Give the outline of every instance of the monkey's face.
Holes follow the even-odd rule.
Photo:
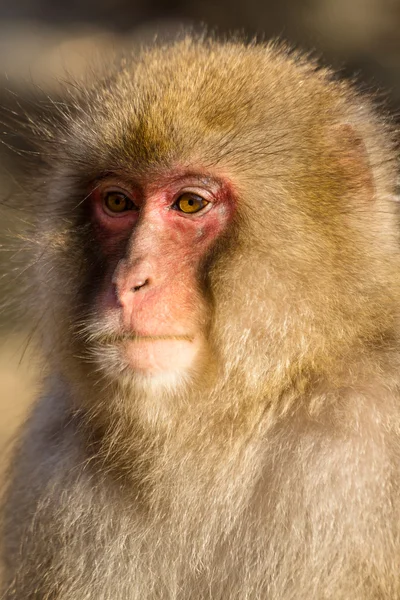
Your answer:
[[[116,365],[126,371],[148,376],[185,372],[198,366],[207,352],[207,304],[202,286],[205,259],[231,221],[234,209],[232,194],[226,185],[215,179],[194,174],[183,174],[149,181],[133,182],[113,176],[97,182],[88,199],[88,216],[96,243],[103,257],[102,280],[92,309],[96,315],[96,331],[91,327],[90,343],[96,345],[99,354],[113,355],[113,369]]]
[[[382,272],[381,261],[371,276],[371,256],[378,256],[390,236],[369,233],[374,219],[374,187],[393,180],[389,165],[376,181],[372,178],[369,155],[360,141],[352,98],[321,73],[269,49],[190,44],[145,53],[142,60],[119,66],[115,74],[78,95],[61,125],[48,133],[50,144],[46,148],[47,171],[42,184],[45,206],[38,217],[37,311],[52,323],[44,329],[49,356],[61,353],[61,368],[80,383],[89,381],[83,395],[90,396],[94,380],[108,389],[126,390],[130,405],[136,383],[143,381],[150,398],[158,381],[175,393],[179,382],[181,399],[198,405],[206,385],[219,407],[223,385],[232,410],[279,396],[296,381],[309,381],[314,373],[331,372],[333,356],[344,357],[358,339],[374,339],[383,296],[376,293]],[[48,291],[49,273],[58,273],[56,289]],[[189,385],[199,391],[198,396],[186,394]],[[374,153],[376,140],[367,145]],[[390,212],[385,204],[380,216]]]

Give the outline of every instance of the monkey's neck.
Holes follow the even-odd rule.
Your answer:
[[[301,444],[311,431],[318,430],[320,437],[343,439],[358,432],[366,436],[381,435],[384,428],[397,426],[400,421],[395,401],[400,381],[400,369],[389,368],[390,360],[381,361],[378,369],[374,358],[374,369],[365,360],[336,372],[333,380],[309,375],[299,379],[287,378],[273,390],[275,395],[270,395],[273,388],[267,385],[265,390],[260,386],[256,395],[254,388],[245,396],[245,386],[238,386],[236,380],[217,390],[191,392],[189,398],[171,395],[150,398],[157,406],[166,401],[152,421],[143,407],[148,398],[126,396],[115,389],[83,403],[80,398],[75,414],[82,441],[91,459],[107,465],[109,472],[139,485],[144,495],[154,503],[154,489],[164,489],[160,502],[164,502],[173,480],[175,491],[183,486],[188,477],[194,477],[193,485],[204,486],[203,495],[220,481],[240,481],[236,489],[245,493],[246,486],[255,486],[254,470],[261,476],[265,468],[265,456],[279,455],[285,447]],[[373,415],[372,421],[366,422],[366,415]],[[247,478],[249,468],[253,475]]]

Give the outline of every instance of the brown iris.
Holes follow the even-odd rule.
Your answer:
[[[133,203],[124,193],[117,191],[111,191],[106,193],[104,199],[104,204],[108,211],[112,213],[121,213],[125,211],[131,210],[135,207]]]
[[[191,214],[196,213],[202,210],[209,202],[205,200],[201,197],[191,192],[187,192],[180,195],[175,204],[176,208],[182,212],[186,214]]]

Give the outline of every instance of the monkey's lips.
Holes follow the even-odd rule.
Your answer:
[[[140,335],[136,334],[125,334],[117,337],[114,341],[119,347],[123,360],[127,362],[130,368],[141,373],[155,373],[171,371],[181,371],[190,368],[193,364],[199,351],[199,343],[197,338],[192,335]]]

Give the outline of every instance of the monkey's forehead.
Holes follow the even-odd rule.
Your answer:
[[[317,127],[337,118],[352,94],[348,86],[334,82],[327,71],[318,70],[314,64],[285,49],[272,46],[248,46],[232,43],[198,42],[189,39],[167,47],[150,49],[137,57],[124,58],[106,77],[97,82],[77,101],[84,118],[74,122],[73,128],[81,128],[78,137],[94,148],[100,148],[112,154],[123,148],[128,158],[137,161],[170,160],[175,157],[197,157],[202,154],[211,161],[224,156],[238,159],[242,148],[248,156],[250,147],[253,159],[266,153],[272,144],[289,144],[288,133],[294,138],[298,135],[303,141],[311,138]]]

